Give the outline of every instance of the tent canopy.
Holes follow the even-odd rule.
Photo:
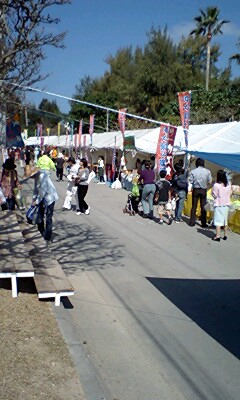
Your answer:
[[[233,171],[240,172],[240,122],[229,122],[227,123],[190,126],[189,133],[189,144],[188,149],[181,145],[184,141],[184,137],[182,128],[178,128],[178,133],[175,141],[175,145],[179,145],[179,148],[197,157],[200,157],[213,163],[218,164]]]
[[[201,158],[235,171],[240,172],[240,122],[229,122],[224,123],[201,125],[191,125],[189,129],[189,145],[186,149],[184,134],[182,127],[178,127],[175,140],[174,151],[187,152]],[[125,135],[135,136],[135,141],[136,151],[143,153],[156,154],[160,127],[156,128],[126,131]],[[97,150],[104,149],[113,149],[116,141],[116,149],[122,149],[123,138],[121,132],[106,132],[99,134],[94,133],[92,139],[92,147]],[[66,135],[58,137],[56,136],[44,137],[44,145],[52,145],[62,147],[75,147],[75,135],[73,135],[72,144],[70,134],[66,143]],[[34,137],[30,137],[25,142],[26,145],[39,145],[41,139]],[[85,136],[86,147],[90,146],[90,135],[82,135],[81,143],[82,147],[84,142],[83,137]]]

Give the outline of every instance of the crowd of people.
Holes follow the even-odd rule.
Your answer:
[[[174,172],[171,180],[166,180],[166,170],[162,170],[156,175],[154,160],[145,160],[142,164],[138,158],[136,164],[136,174],[139,187],[139,194],[137,194],[141,201],[143,210],[140,214],[144,218],[153,219],[154,209],[154,204],[156,204],[159,217],[159,224],[163,225],[165,215],[167,218],[167,224],[171,225],[173,221],[178,224],[183,221],[182,217],[185,201],[187,199],[189,187],[191,188],[192,196],[192,204],[189,225],[191,227],[195,226],[198,200],[200,203],[201,214],[200,219],[202,228],[207,228],[207,214],[206,210],[207,198],[207,190],[212,186],[212,177],[211,173],[205,166],[204,160],[199,157],[196,161],[196,167],[190,171],[184,168],[184,164],[183,160],[179,160],[174,166]],[[232,192],[231,185],[224,170],[218,170],[216,182],[214,184],[211,191],[214,204],[213,224],[216,228],[216,233],[212,240],[219,242],[220,238],[221,227],[225,230],[222,239],[227,241],[228,210],[231,203],[231,196]],[[132,191],[132,206],[135,213],[139,211],[134,207],[136,195]]]
[[[72,201],[74,197],[76,204],[76,215],[89,215],[90,208],[85,199],[88,191],[88,186],[95,173],[90,170],[86,158],[68,157],[63,149],[62,153],[55,148],[43,150],[37,147],[31,148],[27,147],[20,149],[9,149],[7,158],[3,165],[0,175],[0,202],[2,210],[14,210],[17,203],[15,194],[23,188],[19,181],[15,162],[19,159],[20,167],[24,169],[24,179],[34,178],[34,188],[32,206],[38,206],[38,228],[46,241],[50,243],[52,235],[52,220],[55,203],[58,199],[57,191],[50,177],[50,170],[55,171],[57,180],[62,182],[66,177],[68,184],[62,209],[69,211],[72,207]],[[207,225],[206,212],[207,190],[212,183],[211,172],[205,168],[204,161],[200,157],[196,161],[196,168],[190,171],[185,170],[183,160],[179,160],[174,166],[174,172],[171,180],[166,180],[166,171],[162,170],[157,174],[155,170],[155,160],[153,156],[150,160],[141,161],[137,159],[134,174],[134,184],[135,194],[132,190],[132,205],[135,213],[139,213],[144,218],[154,219],[154,205],[157,205],[157,210],[159,217],[159,224],[163,226],[165,215],[167,224],[178,223],[182,221],[182,215],[190,184],[192,192],[192,205],[189,226],[195,226],[197,205],[200,199],[201,217],[201,226],[206,229]],[[218,170],[217,177],[212,189],[212,195],[214,199],[214,216],[213,221],[216,231],[214,241],[220,242],[220,227],[224,228],[223,240],[227,240],[228,208],[231,202],[231,185],[228,181],[226,174],[223,170]],[[105,172],[104,157],[100,156],[98,160],[98,173],[99,183],[105,183]],[[119,172],[114,178],[121,178],[121,171]],[[142,205],[142,213],[138,208],[140,201]]]

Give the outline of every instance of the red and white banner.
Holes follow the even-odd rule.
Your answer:
[[[173,172],[173,148],[175,140],[177,129],[177,127],[173,126],[169,126],[168,137],[167,157],[166,166],[166,173],[167,171],[166,179],[170,180],[172,178]]]
[[[171,179],[173,171],[173,158],[172,156],[174,143],[177,129],[176,127],[168,125],[169,124],[161,124],[160,129],[157,147],[156,154],[156,159],[157,171],[166,170],[167,174],[165,179]]]
[[[188,145],[188,137],[189,123],[190,115],[191,95],[191,91],[186,91],[188,92],[182,92],[178,93],[179,107],[180,114],[182,126],[184,131],[185,141],[185,145],[187,149]]]
[[[116,169],[116,137],[115,135],[114,144],[112,159],[112,173],[113,177],[114,177]]]
[[[118,119],[119,127],[123,137],[123,144],[124,142],[125,129],[126,115],[126,108],[122,109],[119,109],[118,115]]]
[[[92,138],[94,130],[94,119],[95,115],[93,114],[91,115],[90,116],[89,128],[90,140],[90,144],[92,147]]]
[[[84,154],[84,159],[85,157],[88,162],[87,147],[87,138],[85,133],[83,136],[83,140]]]
[[[78,138],[77,145],[79,147],[81,147],[81,139],[83,126],[83,122],[82,118],[79,122],[78,134]]]

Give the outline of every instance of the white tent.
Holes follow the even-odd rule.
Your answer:
[[[188,149],[185,148],[184,143],[184,136],[182,128],[178,128],[178,130],[175,142],[175,146],[178,146],[182,150],[187,151],[191,154],[227,168],[233,171],[240,172],[240,122],[229,122],[225,123],[202,125],[196,125],[190,126],[189,133],[189,144]]]
[[[175,151],[182,152],[188,151],[191,154],[235,171],[240,172],[240,122],[229,122],[224,123],[201,125],[191,125],[189,129],[189,145],[187,150],[185,147],[184,133],[182,127],[178,127],[175,142]],[[151,129],[125,131],[125,136],[134,136],[136,151],[149,154],[156,154],[157,145],[159,134],[159,127]],[[107,149],[113,149],[115,144],[116,137],[116,148],[122,149],[123,140],[121,132],[106,132],[99,134],[94,133],[92,140],[92,148],[96,150]],[[66,135],[58,137],[56,136],[44,137],[44,145],[52,145],[62,147],[66,147]],[[39,145],[40,141],[37,137],[30,138],[25,141],[25,145]],[[68,136],[67,147],[74,146],[75,140],[75,134],[72,141]],[[86,147],[90,146],[90,139],[89,135],[82,135],[86,137]],[[83,148],[83,136],[81,142]]]

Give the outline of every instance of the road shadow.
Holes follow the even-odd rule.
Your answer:
[[[120,267],[124,266],[121,262],[125,255],[122,245],[115,246],[115,238],[107,237],[101,229],[92,228],[80,221],[78,224],[59,222],[56,227],[53,233],[53,242],[51,246],[51,250],[54,254],[63,269],[67,275],[85,271],[96,271],[111,267]]]
[[[236,357],[240,359],[240,315],[239,311],[240,305],[240,280],[212,280],[176,279],[148,277],[146,279],[152,284],[167,298],[177,307],[197,324],[203,330]]]

